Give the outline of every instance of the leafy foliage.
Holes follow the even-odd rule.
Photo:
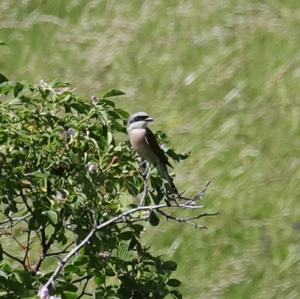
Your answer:
[[[0,271],[1,298],[23,298],[37,295],[39,287],[44,284],[52,273],[56,265],[55,257],[60,258],[69,251],[72,246],[81,242],[95,225],[106,221],[125,210],[142,190],[142,180],[137,171],[137,165],[127,141],[122,140],[128,113],[117,108],[110,97],[122,95],[122,91],[112,90],[100,99],[94,97],[89,101],[81,98],[72,92],[68,85],[56,81],[49,85],[43,82],[35,86],[24,83],[3,82],[0,86],[0,167],[1,177],[0,184],[1,222]],[[175,298],[181,298],[180,292],[174,290],[181,282],[169,277],[176,269],[176,263],[169,261],[165,262],[159,257],[152,256],[148,249],[141,244],[140,239],[144,226],[136,222],[128,223],[113,223],[94,234],[91,240],[64,269],[51,292],[64,298],[76,298],[84,294],[94,293],[96,298],[163,298],[169,294]],[[159,177],[153,176],[153,185],[149,195],[158,202],[162,195],[159,187],[162,183]],[[152,211],[149,218],[152,225],[159,225],[159,217]],[[182,157],[172,152],[178,160]]]

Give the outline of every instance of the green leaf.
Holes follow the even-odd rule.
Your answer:
[[[182,282],[176,279],[170,279],[167,281],[167,285],[171,286],[172,287],[179,287],[181,283]]]
[[[105,283],[105,276],[100,274],[97,274],[97,276],[95,276],[94,280],[96,284],[97,285],[99,286]]]
[[[5,81],[1,83],[0,86],[0,93],[3,94],[8,94],[9,92],[13,91],[15,86],[13,82],[7,81]]]
[[[3,46],[8,44],[3,41],[0,41],[0,46]]]
[[[7,101],[8,106],[9,105],[22,105],[22,102],[20,98],[13,98]]]
[[[85,264],[89,261],[89,257],[86,255],[78,255],[73,264],[79,266],[79,265],[83,265]]]
[[[15,295],[22,295],[23,298],[26,297],[25,292],[28,290],[25,290],[25,286],[21,283],[15,280],[8,280],[7,279],[6,284],[8,288],[9,289],[13,290],[15,296],[12,298],[21,298],[18,296]]]
[[[57,80],[56,80],[51,83],[51,84],[53,88],[60,88],[65,87],[69,87],[72,85],[69,83],[64,82]]]
[[[152,226],[157,226],[159,223],[159,219],[155,212],[153,211],[151,211],[150,216],[150,217],[149,221]]]
[[[0,277],[2,277],[6,279],[8,278],[7,274],[4,272],[0,270]]]
[[[109,106],[115,108],[115,103],[113,101],[109,100],[106,98],[102,98],[101,100],[101,104],[104,104],[104,106]],[[100,113],[101,115],[101,110]]]
[[[124,95],[126,94],[123,91],[115,89],[113,89],[103,95],[102,99],[103,97],[103,99],[113,97]]]
[[[171,292],[170,290],[170,294],[171,294],[173,298],[178,299],[182,299],[183,298],[181,293],[180,292],[176,290],[172,290]]]
[[[182,161],[180,160],[184,160],[186,159],[190,156],[191,152],[183,153],[185,154],[180,154],[176,153],[173,149],[167,147],[166,151],[167,155],[177,162]]]
[[[46,210],[46,214],[49,221],[53,226],[57,224],[58,218],[57,214],[56,212],[52,210],[48,210],[47,212]]]
[[[107,133],[107,144],[110,145],[112,143],[113,139],[113,135],[109,130]]]
[[[12,273],[13,271],[13,269],[9,264],[5,263],[1,265],[2,270],[3,270],[7,273]]]
[[[131,250],[136,249],[140,250],[142,247],[139,241],[134,237],[133,237],[130,242],[128,246],[128,250]]]
[[[18,282],[22,283],[24,286],[29,287],[31,284],[32,280],[32,276],[31,276],[30,272],[21,270],[16,270],[15,269],[14,274]]]
[[[33,217],[29,219],[29,221],[28,226],[30,230],[36,230],[40,227],[40,223],[38,222],[36,218]]]
[[[132,238],[133,234],[131,231],[125,231],[127,232],[123,232],[119,234],[119,238],[122,240],[130,240]]]
[[[117,108],[116,107],[115,112],[116,112],[125,119],[127,120],[129,116],[129,113],[127,111]]]
[[[144,226],[143,226],[139,224],[135,224],[134,226],[133,224],[133,228],[134,230],[136,235],[139,236],[142,231],[144,230]]]
[[[117,257],[121,259],[122,260],[127,261],[131,261],[132,259],[132,255],[129,251],[128,249],[128,245],[125,243],[120,243],[118,249],[117,253]]]
[[[177,269],[177,263],[173,261],[170,260],[168,261],[163,262],[162,267],[161,267],[163,270],[174,271]]]
[[[0,244],[0,261],[4,260],[3,259],[3,249],[1,243]]]
[[[78,266],[71,264],[72,265],[67,265],[64,269],[65,273],[74,273],[79,274],[80,272],[80,268]]]
[[[109,268],[105,269],[105,275],[108,276],[113,277],[117,274],[115,272],[112,268]]]
[[[0,84],[4,82],[7,82],[8,81],[7,77],[5,77],[1,72],[0,74]]]
[[[15,85],[14,90],[14,95],[16,98],[21,91],[22,91],[24,86],[19,82],[18,81]]]
[[[93,298],[98,299],[104,299],[102,298],[109,299],[120,299],[120,296],[116,295],[112,293],[113,294],[109,294],[108,295],[107,290],[109,288],[105,289],[100,288],[95,291],[95,297]],[[111,292],[113,292],[112,290]]]
[[[76,299],[77,297],[77,293],[75,292],[65,291],[64,293],[63,291],[62,298],[63,299]]]

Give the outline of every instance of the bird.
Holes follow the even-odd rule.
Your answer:
[[[133,148],[143,160],[149,162],[157,168],[160,174],[169,184],[172,190],[175,194],[179,194],[173,181],[168,172],[167,166],[172,167],[167,158],[164,152],[159,145],[157,140],[153,132],[148,128],[148,124],[155,120],[145,112],[137,112],[128,117],[127,127],[127,131],[130,142]]]

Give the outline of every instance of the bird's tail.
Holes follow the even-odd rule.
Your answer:
[[[172,178],[170,176],[168,172],[167,167],[165,164],[160,163],[156,165],[159,172],[164,179],[167,180],[174,193],[178,194],[178,191],[174,183]]]

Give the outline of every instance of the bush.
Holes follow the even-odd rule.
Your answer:
[[[1,173],[0,188],[0,198],[2,213],[0,220],[1,245],[0,250],[0,294],[2,298],[22,298],[36,296],[43,285],[40,297],[47,298],[48,292],[64,298],[78,298],[84,295],[92,295],[96,298],[163,298],[169,294],[175,298],[182,298],[177,288],[181,282],[169,276],[176,270],[176,263],[151,255],[148,248],[142,245],[140,239],[145,220],[154,225],[159,225],[158,213],[166,208],[186,206],[177,202],[173,205],[161,200],[166,196],[162,188],[163,182],[157,175],[151,175],[151,188],[145,188],[145,180],[139,175],[137,162],[124,135],[128,113],[115,107],[112,97],[122,95],[122,91],[112,90],[99,99],[95,97],[88,101],[73,93],[68,85],[55,82],[49,85],[43,82],[36,86],[20,83],[5,82],[0,85],[0,169]],[[146,206],[138,206],[133,199],[142,195],[146,197]],[[168,153],[178,161],[186,156],[177,155],[169,148]],[[170,217],[165,211],[163,216]]]

